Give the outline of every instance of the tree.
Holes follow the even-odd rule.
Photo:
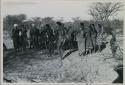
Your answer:
[[[19,15],[7,15],[7,16],[3,18],[3,29],[8,31],[11,37],[11,31],[13,27],[14,24],[20,24],[26,19],[26,15],[25,14],[21,14]]]
[[[36,27],[40,29],[41,27],[41,23],[42,19],[39,17],[33,17],[32,20]]]
[[[72,17],[73,22],[72,27],[73,25],[73,30],[77,31],[80,30],[75,28],[80,28],[80,22],[83,21],[79,18],[81,17],[74,17],[76,18]]]
[[[95,4],[91,6],[89,10],[89,15],[91,15],[95,21],[107,21],[105,22],[109,21],[109,18],[114,15],[115,15],[120,11],[122,10],[123,6],[123,4],[119,2],[115,3],[108,2],[104,3],[99,2],[95,3],[92,4]]]
[[[109,2],[104,3],[98,2],[96,3],[92,3],[94,4],[90,7],[89,11],[89,15],[91,15],[96,23],[98,23],[98,22],[104,25],[104,30],[105,32],[109,32],[109,33],[113,30],[114,30],[112,26],[111,27],[111,22],[110,18],[113,16],[118,14],[123,8],[123,4],[119,2],[115,3]]]
[[[56,26],[56,21],[52,18],[54,17],[44,17],[46,18],[42,18],[42,23],[43,27],[45,24],[49,24],[50,26],[56,30],[57,29],[58,29]]]

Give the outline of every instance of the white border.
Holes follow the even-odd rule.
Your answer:
[[[123,56],[123,61],[124,63],[123,62],[124,68],[124,79],[123,77],[124,81],[123,79],[123,84],[113,83],[115,84],[109,83],[87,83],[89,84],[83,83],[3,83],[3,22],[2,24],[3,20],[3,14],[2,16],[3,9],[2,11],[3,5],[3,0],[0,0],[0,10],[1,8],[0,13],[0,29],[1,27],[0,32],[0,72],[1,70],[0,75],[0,81],[1,79],[0,84],[3,85],[125,85],[125,59]],[[115,2],[113,1],[119,2],[123,2],[124,4],[125,0],[79,0],[82,1],[96,2],[100,1],[98,2]],[[123,51],[124,52],[125,47],[125,40],[124,42],[125,38],[124,36],[123,39],[124,44],[123,47],[124,45],[123,49],[124,47]],[[124,7],[124,14],[125,14],[125,5]],[[125,27],[124,28],[124,32],[123,35],[125,32]],[[124,26],[125,25],[125,21],[124,22]],[[124,19],[125,20],[125,15],[124,18]],[[125,54],[123,52],[123,55]]]

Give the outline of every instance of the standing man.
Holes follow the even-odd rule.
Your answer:
[[[39,39],[40,33],[38,28],[35,26],[34,29],[34,35],[35,39],[34,37],[35,42],[34,40],[35,44],[34,42],[35,45],[35,48],[39,48],[39,42],[40,44]]]
[[[87,29],[86,27],[86,32],[85,36],[86,36],[85,42],[86,50],[86,54],[91,53],[92,53],[93,45],[93,43],[91,37],[91,29],[90,31],[91,24]]]
[[[79,55],[79,56],[84,55],[85,55],[86,49],[86,47],[85,44],[86,46],[85,41],[85,32],[84,23],[80,23],[80,30],[76,36],[76,40],[78,45]]]
[[[97,36],[97,32],[95,28],[95,25],[94,24],[90,24],[90,35],[92,40],[93,48],[94,52],[96,52],[96,42]]]
[[[76,41],[76,37],[77,31],[73,31],[71,34],[71,41],[72,49],[78,49],[78,46]]]
[[[25,26],[23,24],[22,26],[22,43],[24,44],[22,44],[24,51],[26,48],[28,43],[27,30]]]
[[[97,27],[97,29],[96,29],[98,33],[97,36],[102,36],[102,35],[104,31],[103,26],[100,24],[98,24]]]
[[[34,24],[30,25],[32,26],[30,30],[30,48],[35,48],[35,28],[34,30],[35,26]]]
[[[50,26],[49,24],[46,24],[45,28],[46,27],[45,31],[46,39],[47,50],[48,48],[49,51],[49,55],[50,53],[49,57],[52,56],[53,48],[53,31]]]
[[[60,22],[56,22],[58,26],[57,35],[58,35],[57,40],[57,49],[59,52],[61,59],[63,58],[63,54],[64,52],[63,47],[66,40],[66,28],[65,28],[63,23]]]
[[[100,24],[98,24],[97,27],[97,41],[98,49],[99,53],[101,50],[101,46],[103,42],[103,31],[104,33],[103,26]]]
[[[14,25],[14,26],[12,30],[12,34],[13,44],[15,51],[19,49],[19,30],[17,26],[19,25],[15,24]]]
[[[114,31],[111,32],[112,37],[110,41],[110,44],[112,53],[112,57],[116,58],[116,54],[117,48],[118,47],[116,43],[116,35]]]

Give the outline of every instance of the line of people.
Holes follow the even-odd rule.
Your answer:
[[[24,25],[20,26],[19,26],[16,24],[14,24],[14,28],[12,29],[12,33],[13,45],[15,50],[24,49],[26,49],[27,43],[28,45],[27,41],[28,37],[27,39],[27,30]]]
[[[99,25],[98,23],[97,29],[94,24],[91,24],[87,27],[84,26],[84,23],[80,23],[80,30],[76,36],[77,44],[78,42],[79,55],[82,56],[80,55],[85,55],[89,53],[96,52],[97,50],[97,46],[98,48],[98,50],[101,51],[101,47],[100,47],[103,41],[104,40],[101,40],[103,36],[102,37],[103,33],[103,28],[100,23]]]
[[[37,49],[39,48],[48,49],[50,54],[52,54],[54,49],[60,48],[62,46],[58,46],[58,42],[63,39],[59,39],[61,38],[65,38],[63,43],[63,44],[67,42],[65,41],[71,42],[68,45],[69,45],[69,48],[74,49],[74,48],[79,50],[79,55],[85,55],[89,53],[96,52],[98,45],[98,48],[101,52],[101,45],[103,41],[102,38],[103,32],[103,28],[101,24],[98,24],[97,28],[94,24],[91,24],[87,27],[84,26],[84,23],[80,23],[80,30],[78,31],[67,32],[70,30],[65,28],[63,23],[59,22],[57,22],[57,24],[60,29],[56,30],[53,28],[48,24],[47,24],[43,27],[45,28],[41,30],[37,28],[36,28],[35,24],[32,24],[32,26],[29,30],[23,25],[20,26],[16,24],[14,24],[14,28],[12,30],[12,34],[14,49],[17,50],[21,49],[25,50],[27,48],[32,48]],[[70,36],[70,38],[66,38],[67,37],[66,35]],[[60,35],[62,33],[65,35]],[[71,40],[66,40],[69,39]],[[76,29],[78,29],[77,27]],[[62,45],[61,43],[60,45]]]

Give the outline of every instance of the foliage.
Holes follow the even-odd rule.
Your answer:
[[[94,20],[99,21],[108,21],[111,16],[115,15],[120,11],[122,10],[123,6],[123,4],[118,2],[116,3],[107,2],[105,3],[98,2],[96,3],[90,7],[89,12],[89,13],[93,18]]]
[[[11,31],[13,27],[14,24],[21,24],[23,21],[24,20],[26,19],[26,15],[24,14],[21,14],[17,15],[7,15],[7,16],[3,18],[3,28],[4,30],[8,30],[8,31],[11,36]]]
[[[15,23],[19,25],[23,24],[28,28],[26,29],[30,29],[31,28],[31,24],[34,23],[37,28],[41,30],[43,30],[45,25],[46,24],[50,24],[50,26],[56,30],[58,29],[57,23],[56,25],[57,20],[54,20],[53,17],[47,17],[43,18],[39,17],[33,17],[29,19],[27,19],[25,14],[22,14],[18,15],[9,15],[3,18],[3,24],[4,30],[7,30],[11,36],[11,31],[13,27],[13,26]],[[72,31],[76,31],[80,30],[77,28],[80,28],[80,22],[82,22],[86,25],[84,26],[87,27],[91,24],[94,23],[96,25],[101,22],[96,22],[93,20],[88,21],[90,20],[83,20],[78,17],[75,18],[72,18],[73,21],[71,22],[63,22],[63,20],[60,21],[63,23],[64,23],[64,25],[67,29],[71,29]],[[115,20],[109,20],[109,22],[104,22],[103,24],[105,32],[109,32],[113,29],[121,29],[122,32],[123,30],[123,20],[113,19]],[[110,26],[108,25],[110,22]]]

